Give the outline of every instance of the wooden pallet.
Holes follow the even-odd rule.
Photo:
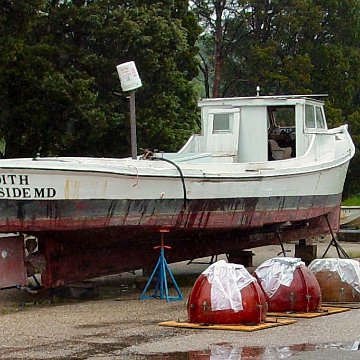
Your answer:
[[[276,317],[297,318],[315,318],[328,315],[349,311],[351,309],[348,307],[340,307],[326,306],[322,306],[320,310],[315,312],[269,312],[266,314],[270,317],[274,316]]]
[[[184,322],[172,321],[168,321],[159,323],[160,326],[173,327],[181,328],[196,329],[219,330],[241,331],[246,332],[250,332],[269,328],[286,325],[292,324],[297,321],[293,319],[281,319],[272,317],[270,318],[266,318],[266,321],[260,324],[256,325],[234,324],[201,324]]]
[[[337,307],[353,309],[360,309],[360,302],[327,302],[322,304],[325,306],[328,307]]]

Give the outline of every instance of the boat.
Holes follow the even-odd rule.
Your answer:
[[[341,208],[340,219],[340,223],[341,227],[351,227],[358,228],[360,225],[360,206],[344,206],[344,204]]]
[[[0,241],[0,251],[2,255],[0,288],[12,286],[26,286],[30,278],[40,271],[41,284],[45,287],[61,286],[69,283],[116,273],[149,268],[155,264],[159,252],[153,249],[160,241],[160,233],[165,233],[165,244],[172,247],[165,252],[168,263],[225,253],[235,256],[243,249],[303,239],[339,230],[339,218],[342,193],[349,162],[354,154],[354,146],[346,125],[328,130],[323,103],[318,96],[302,95],[202,99],[198,102],[201,113],[201,133],[192,135],[183,147],[176,153],[155,152],[148,150],[135,158],[39,157],[0,160],[0,233],[11,234]],[[31,238],[35,246],[28,243]]]

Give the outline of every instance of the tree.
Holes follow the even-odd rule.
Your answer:
[[[279,1],[267,0],[242,1],[224,0],[197,0],[192,3],[203,27],[202,42],[202,57],[208,69],[214,69],[213,86],[215,96],[226,96],[238,93],[245,95],[254,92],[256,85],[262,84],[267,93],[300,92],[311,92],[319,84],[329,77],[324,75],[319,83],[319,77],[323,75],[323,64],[333,68],[330,57],[335,55],[334,64],[338,62],[340,55],[355,64],[345,47],[357,50],[359,35],[359,3],[354,0],[348,0],[344,2],[299,0],[285,4]],[[340,54],[332,53],[341,46]],[[344,63],[344,69],[339,69],[339,73],[347,71]],[[349,19],[349,23],[344,21],[344,18]],[[207,75],[204,79],[212,79]]]
[[[219,97],[221,84],[223,67],[224,63],[231,54],[235,46],[246,32],[244,28],[243,20],[247,7],[240,5],[238,0],[194,0],[192,3],[192,8],[197,15],[199,23],[203,26],[203,31],[200,40],[204,45],[200,54],[201,58],[200,68],[203,74],[206,86],[205,91],[208,98],[210,94],[210,79],[213,78],[212,97]]]
[[[121,91],[115,67],[119,63],[131,60],[136,62],[144,87],[137,92],[138,143],[140,147],[155,147],[165,151],[181,146],[196,125],[196,100],[191,81],[196,74],[197,66],[194,56],[196,49],[194,45],[199,30],[194,17],[187,11],[186,2],[178,0],[162,2],[120,1],[116,0],[60,1],[31,2],[32,11],[27,13],[31,20],[22,35],[22,47],[16,52],[16,59],[10,68],[1,62],[0,81],[7,93],[1,100],[0,130],[6,139],[6,157],[31,156],[39,152],[45,155],[74,155],[119,156],[129,154],[130,148],[128,99]],[[7,23],[18,17],[19,9],[10,0],[7,4],[9,9],[1,19]],[[12,56],[1,39],[1,45],[7,55]],[[8,30],[13,39],[19,37],[15,31]]]

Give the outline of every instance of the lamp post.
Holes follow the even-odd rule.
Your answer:
[[[136,124],[135,97],[135,89],[136,89],[142,86],[141,80],[138,73],[134,61],[127,62],[117,65],[117,71],[120,79],[122,90],[125,92],[130,92],[128,97],[130,105],[130,120],[131,142],[131,151],[132,159],[137,159],[137,147]]]

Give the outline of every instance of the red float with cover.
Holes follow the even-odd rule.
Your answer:
[[[318,282],[316,278],[299,258],[285,257],[268,259],[255,270],[254,274],[264,292],[268,306],[269,311],[276,312],[310,312],[320,310],[321,304],[321,290]]]
[[[267,307],[264,295],[256,280],[242,265],[226,263],[223,259],[213,264],[202,273],[196,281],[189,296],[188,305],[188,313],[189,321],[193,323],[222,324],[258,324],[265,320]]]
[[[312,261],[309,266],[309,270],[314,274],[320,286],[322,294],[322,298],[324,302],[337,302],[341,303],[354,302],[360,302],[360,266],[359,261],[352,259],[327,258],[325,259],[317,259]]]

